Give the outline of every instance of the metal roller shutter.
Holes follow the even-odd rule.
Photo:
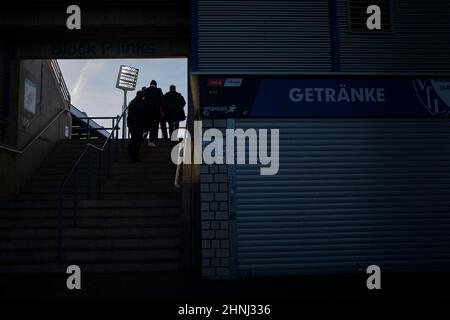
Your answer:
[[[216,72],[261,73],[282,72],[286,73],[305,72],[331,71],[331,56],[328,0],[290,0],[276,1],[230,0],[222,1],[218,0],[208,1],[198,0],[195,5],[197,18],[194,35],[194,43],[198,56],[198,65],[194,66],[195,71],[204,72]]]
[[[393,120],[337,119],[303,119],[299,120],[235,120],[235,128],[280,128],[280,170],[276,176],[260,176],[258,166],[240,165],[233,166],[230,171],[233,176],[231,187],[233,198],[231,209],[235,214],[234,226],[236,270],[239,275],[262,275],[355,272],[370,264],[377,264],[385,271],[449,270],[450,260],[450,121],[440,119]]]
[[[337,8],[340,50],[340,58],[341,72],[356,72],[427,73],[448,73],[450,69],[450,61],[448,57],[450,53],[450,2],[446,0],[413,1],[407,0],[391,0],[391,15],[392,25],[391,32],[384,33],[364,32],[350,32],[350,23],[349,0],[336,0]]]

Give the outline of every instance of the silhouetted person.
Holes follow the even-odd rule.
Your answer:
[[[167,126],[167,120],[166,115],[164,109],[164,107],[162,107],[160,111],[160,119],[159,123],[161,127],[162,135],[163,139],[168,139]]]
[[[166,119],[168,123],[170,137],[174,131],[179,128],[179,122],[185,120],[186,116],[185,117],[184,106],[186,105],[186,101],[182,95],[176,91],[176,85],[170,85],[170,91],[165,94],[163,102],[164,106],[164,111]]]
[[[163,94],[161,89],[157,88],[157,84],[155,80],[152,80],[149,87],[144,91],[146,111],[145,118],[146,125],[146,129],[149,130],[149,140],[148,145],[151,147],[156,147],[155,143],[158,138],[158,130],[160,119],[160,115],[163,103]]]
[[[127,123],[131,137],[129,143],[128,148],[128,152],[130,157],[133,162],[139,162],[139,153],[141,145],[143,133],[144,126],[143,119],[144,111],[145,113],[144,95],[142,91],[138,91],[135,98],[131,101],[128,108],[128,112]]]

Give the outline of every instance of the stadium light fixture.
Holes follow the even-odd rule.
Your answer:
[[[127,91],[135,91],[138,77],[139,69],[131,66],[121,65],[119,71],[116,84],[116,88],[123,90],[124,94],[124,102],[122,112],[126,109],[127,105]],[[127,124],[126,120],[127,116],[126,112],[123,117],[122,139],[123,137],[124,141],[127,137]]]

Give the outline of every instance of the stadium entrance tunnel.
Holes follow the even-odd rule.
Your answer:
[[[136,5],[118,6],[105,9],[94,5],[87,7],[82,31],[73,32],[53,25],[35,24],[29,15],[54,14],[61,6],[39,7],[14,14],[21,26],[7,45],[0,46],[1,69],[0,144],[4,147],[0,152],[1,174],[3,183],[0,190],[2,218],[6,219],[10,236],[5,246],[0,272],[65,273],[64,267],[73,262],[87,272],[141,272],[195,270],[200,267],[200,231],[197,225],[199,165],[177,166],[171,162],[172,143],[160,140],[156,149],[142,145],[141,163],[133,163],[128,160],[126,141],[118,134],[110,135],[120,116],[123,102],[122,92],[115,88],[118,67],[111,74],[110,91],[120,95],[114,105],[117,111],[106,114],[85,112],[86,105],[74,105],[73,89],[82,89],[84,83],[80,76],[72,87],[66,87],[63,63],[91,59],[91,67],[100,61],[129,65],[142,60],[180,58],[184,69],[183,83],[177,86],[187,102],[185,127],[196,118],[195,95],[191,90],[194,82],[188,72],[190,55],[189,5],[187,1],[157,1],[144,7]],[[146,87],[153,78],[167,92],[172,74],[157,75],[152,69],[147,73],[138,75]],[[129,12],[127,29],[116,25],[115,16],[127,16]],[[7,30],[17,29],[11,20],[1,27]],[[89,67],[75,71],[79,74],[86,73]],[[135,96],[128,94],[128,102]]]

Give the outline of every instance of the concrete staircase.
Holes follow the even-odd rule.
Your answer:
[[[124,148],[119,150],[119,162],[112,163],[110,178],[102,184],[102,199],[96,199],[98,161],[93,157],[91,188],[88,188],[87,162],[80,165],[80,194],[76,225],[74,223],[74,203],[72,199],[73,182],[69,180],[64,197],[63,260],[57,260],[58,210],[57,192],[62,181],[83,149],[83,142],[73,140],[61,142],[15,201],[0,201],[0,273],[11,273],[34,272],[38,273],[55,272],[65,272],[65,268],[71,264],[79,265],[85,272],[141,272],[178,270],[181,266],[183,235],[180,192],[174,185],[175,168],[170,159],[170,144],[162,142],[156,149],[151,149],[146,146],[142,146],[142,163],[131,163]],[[87,200],[89,192],[92,199]]]

